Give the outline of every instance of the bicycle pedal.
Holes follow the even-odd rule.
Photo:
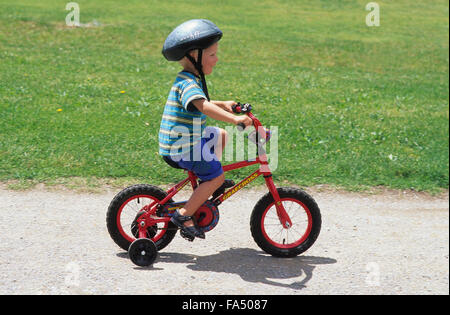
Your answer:
[[[223,184],[217,189],[225,188],[229,188],[234,186],[235,184],[234,180],[229,179],[225,179]],[[199,185],[205,182],[205,181],[200,180],[198,181]]]
[[[233,180],[229,179],[225,179],[224,183],[222,184],[223,188],[229,188],[234,186],[235,184],[235,182]]]
[[[182,230],[180,230],[180,235],[185,239],[191,242],[193,242],[195,238],[196,237],[192,237],[192,236],[187,234]]]
[[[212,196],[212,200],[216,199],[219,196],[225,192],[225,189],[232,187],[236,184],[235,183],[234,181],[229,179],[225,179],[224,183],[214,192]]]

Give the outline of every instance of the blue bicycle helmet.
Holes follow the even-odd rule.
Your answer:
[[[185,22],[176,27],[167,37],[163,46],[162,54],[169,61],[179,61],[185,56],[189,59],[201,76],[203,89],[209,101],[210,99],[208,93],[206,82],[202,67],[202,51],[220,40],[223,34],[221,30],[211,21],[204,19],[194,19]],[[198,50],[198,59],[197,61],[188,53],[193,50]]]

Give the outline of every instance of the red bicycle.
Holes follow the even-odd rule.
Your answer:
[[[257,164],[261,165],[258,169],[237,184],[217,196],[206,201],[196,212],[194,216],[197,226],[205,232],[209,232],[217,225],[219,218],[218,206],[227,199],[261,175],[263,175],[268,191],[256,204],[251,214],[250,227],[253,239],[262,250],[276,257],[294,257],[304,252],[311,247],[318,237],[321,227],[321,214],[318,206],[312,197],[302,190],[290,187],[283,187],[277,188],[274,184],[266,153],[263,147],[266,142],[270,140],[271,134],[251,112],[251,104],[239,104],[233,108],[235,113],[242,113],[247,115],[252,119],[255,129],[247,138],[257,145],[257,157],[252,160],[247,160],[222,166],[225,172]],[[184,187],[190,183],[193,190],[198,184],[196,175],[188,170],[188,177],[166,191],[152,185],[144,184],[134,185],[124,189],[114,197],[110,204],[107,212],[106,221],[109,234],[117,245],[128,252],[133,263],[139,266],[151,266],[156,259],[158,251],[166,247],[174,238],[178,229],[170,220],[173,213],[176,209],[183,207],[187,201],[175,202],[172,198]]]

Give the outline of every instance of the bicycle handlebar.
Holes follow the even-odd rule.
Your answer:
[[[251,112],[252,108],[253,107],[249,104],[248,103],[242,104],[238,102],[237,104],[232,106],[232,108],[233,112],[238,114],[243,113],[247,113]]]
[[[251,113],[252,107],[249,103],[242,104],[238,102],[237,104],[232,106],[233,113],[240,114],[242,113],[245,114],[251,118],[253,122],[253,125],[258,136],[257,135],[256,139],[262,139],[264,142],[269,140],[271,137],[271,131],[268,129],[264,128],[259,120]],[[244,123],[238,123],[237,126],[238,131],[242,132],[246,127]]]
[[[238,123],[237,126],[238,131],[242,132],[246,127],[244,123]]]
[[[232,111],[237,114],[238,114],[245,113],[243,114],[249,113],[251,112],[252,106],[249,104],[248,103],[242,104],[238,102],[236,105],[232,105]],[[246,127],[244,123],[238,123],[237,126],[238,131],[242,132]]]

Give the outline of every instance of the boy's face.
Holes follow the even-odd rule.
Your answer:
[[[216,43],[211,46],[203,50],[202,59],[202,63],[203,71],[205,75],[208,75],[212,73],[213,69],[218,61],[217,53],[218,51],[218,43]],[[196,61],[198,58],[198,52],[199,51],[195,50],[191,52],[191,56],[195,58]]]
[[[202,60],[203,71],[205,75],[208,75],[212,73],[213,69],[218,61],[217,53],[218,51],[218,43],[216,43],[211,46],[205,49],[204,49],[203,53]]]

